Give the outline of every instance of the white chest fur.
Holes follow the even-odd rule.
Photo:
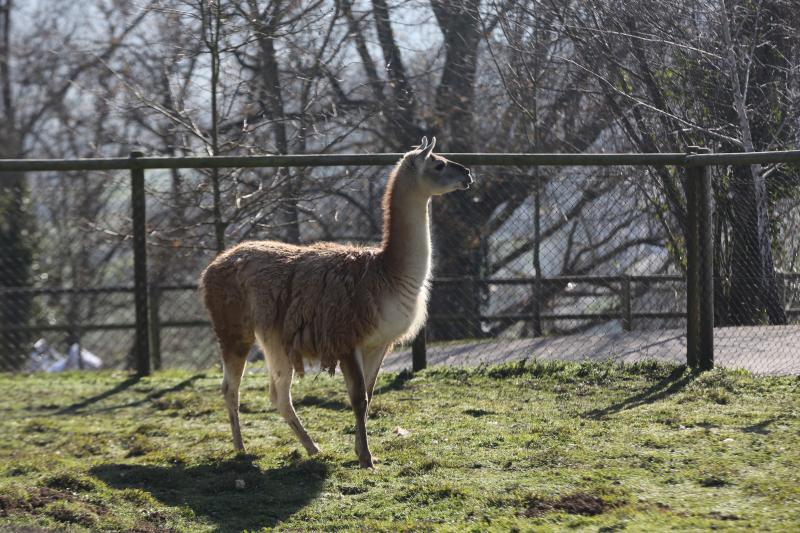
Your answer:
[[[381,304],[381,317],[377,333],[385,341],[402,341],[414,336],[424,324],[427,310],[428,288],[427,280],[425,280],[416,295],[407,295],[403,293],[396,293],[388,295]]]
[[[389,291],[384,295],[379,305],[379,315],[376,329],[366,340],[366,345],[371,346],[383,345],[408,340],[416,334],[425,322],[427,310],[427,304],[429,292],[428,271],[414,285],[415,290],[411,291],[409,285],[398,286],[395,290]]]

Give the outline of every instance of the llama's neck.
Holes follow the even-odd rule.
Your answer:
[[[422,286],[429,274],[431,266],[431,244],[428,209],[429,197],[414,190],[409,190],[398,176],[393,176],[389,182],[384,200],[384,215],[383,254],[387,269],[391,275],[401,278],[408,283],[413,283],[417,289]]]

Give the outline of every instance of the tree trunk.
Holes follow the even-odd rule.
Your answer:
[[[24,208],[27,191],[24,174],[5,174],[0,182],[0,248],[3,252],[0,256],[0,294],[4,288],[18,289],[31,287],[31,268],[33,257],[32,235],[30,219]],[[33,303],[30,293],[18,293],[0,295],[0,328],[10,328],[0,334],[0,370],[18,370],[23,367],[31,347],[30,333],[13,328],[28,325],[33,311]]]
[[[732,245],[731,254],[731,279],[728,321],[730,325],[754,325],[760,321],[760,281],[762,274],[759,259],[759,247],[756,229],[756,211],[754,201],[753,183],[747,167],[735,167],[731,188],[733,208],[731,222]]]
[[[33,234],[30,216],[25,209],[27,190],[24,173],[6,173],[0,180],[0,264],[0,292],[4,288],[26,288],[31,286],[31,270],[33,258]],[[18,158],[22,152],[20,138],[17,125],[10,70],[12,65],[10,43],[12,0],[0,1],[0,109],[3,119],[0,129],[0,158]],[[12,295],[0,295],[0,328],[10,328],[0,335],[0,370],[18,370],[23,367],[30,349],[30,334],[13,328],[28,325],[33,309],[32,295],[25,293],[17,293]]]
[[[416,103],[415,94],[409,82],[402,59],[399,47],[396,42],[390,22],[388,6],[385,0],[373,0],[372,2],[377,34],[386,64],[386,69],[393,95],[393,105],[388,107],[386,111],[388,125],[393,130],[400,145],[404,151],[411,144],[419,141],[418,130],[415,123]]]
[[[734,258],[732,286],[731,319],[734,323],[750,324],[758,320],[758,311],[754,306],[749,285],[753,287],[772,324],[787,324],[787,319],[778,292],[773,262],[769,229],[768,200],[765,179],[760,165],[752,165],[746,168],[736,168],[734,172],[734,216],[738,227],[734,227],[734,241],[741,240],[741,246],[734,246]],[[725,0],[721,0],[722,33],[727,50],[727,61],[730,72],[734,105],[741,132],[744,151],[749,152],[755,151],[745,99],[738,70],[738,62],[731,34]],[[747,274],[748,270],[752,273],[749,280]],[[742,252],[750,257],[741,257]],[[745,287],[735,287],[743,283]],[[744,235],[738,236],[739,231]]]
[[[444,35],[446,58],[441,81],[436,93],[436,131],[446,134],[446,150],[456,152],[474,152],[473,125],[474,85],[477,62],[477,51],[480,38],[480,24],[477,1],[471,0],[457,7],[448,3],[433,2],[432,6]],[[435,200],[433,210],[434,237],[436,241],[435,272],[436,277],[468,277],[477,279],[482,276],[484,257],[482,248],[481,229],[482,207],[479,194],[471,190],[443,196]],[[434,285],[429,309],[428,334],[432,340],[447,340],[482,337],[481,322],[482,287],[479,283]],[[457,321],[437,319],[443,315],[458,317]]]
[[[254,19],[260,53],[259,59],[259,75],[267,110],[273,122],[272,127],[276,149],[279,154],[289,154],[289,144],[286,123],[286,114],[278,60],[273,37],[278,20],[275,13],[270,15],[265,12],[264,16],[269,19]],[[292,243],[298,243],[300,238],[298,203],[299,189],[299,180],[286,169],[278,169],[279,179],[282,184],[280,202],[277,215],[277,225],[280,239]],[[257,16],[258,10],[252,9],[253,17]]]

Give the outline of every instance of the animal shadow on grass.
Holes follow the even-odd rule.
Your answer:
[[[93,404],[115,395],[119,393],[123,392],[140,381],[139,376],[133,376],[119,383],[113,387],[101,393],[74,403],[59,410],[55,414],[59,415],[68,414],[72,414]]]
[[[686,372],[686,366],[679,366],[667,376],[643,391],[621,401],[600,409],[596,409],[586,412],[583,416],[595,419],[602,419],[609,415],[646,404],[650,404],[663,399],[680,391],[699,374],[695,371]]]
[[[311,406],[341,411],[346,410],[350,410],[350,406],[341,400],[328,398],[312,394],[308,394],[294,400],[295,407],[299,406],[310,407]]]
[[[170,506],[185,506],[191,508],[197,517],[204,517],[216,525],[216,532],[258,530],[265,527],[273,527],[308,505],[320,492],[330,470],[325,463],[312,459],[262,471],[254,462],[252,456],[241,456],[235,459],[190,466],[181,464],[165,466],[124,464],[99,465],[90,470],[91,474],[115,489],[134,488],[144,490],[164,504]],[[243,489],[236,489],[237,480],[243,480],[245,484]]]
[[[157,399],[169,393],[176,392],[190,387],[194,381],[207,377],[202,373],[190,377],[170,387],[153,391],[144,396],[142,399],[116,405],[95,409],[94,412],[102,412],[115,410],[128,407],[136,407],[147,403],[152,400]],[[94,404],[114,395],[122,392],[141,380],[137,377],[131,377],[113,387],[107,391],[101,393],[94,396],[67,406],[54,413],[56,415],[66,415],[75,414]]]
[[[415,376],[410,371],[406,370],[403,370],[392,377],[390,381],[376,388],[374,392],[375,394],[379,394],[391,391],[395,391],[402,390],[407,382]]]
[[[760,435],[767,435],[771,433],[771,429],[770,431],[767,427],[782,418],[778,416],[770,418],[749,426],[742,428],[743,432],[759,434]]]

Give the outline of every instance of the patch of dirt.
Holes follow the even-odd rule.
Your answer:
[[[137,522],[133,529],[128,530],[133,533],[163,533],[177,531],[174,529],[166,527],[167,519],[166,515],[160,511],[154,510],[146,513],[145,519]]]
[[[139,521],[130,529],[125,530],[129,533],[177,533],[178,530],[171,528],[166,527],[160,524],[151,523],[147,521]]]
[[[59,529],[46,528],[37,526],[19,525],[11,525],[9,526],[3,526],[0,530],[3,533],[61,533]]]
[[[0,495],[0,518],[18,514],[36,514],[42,512],[62,522],[79,524],[89,527],[95,524],[98,516],[109,513],[107,508],[79,500],[73,492],[59,490],[49,487],[40,487],[34,489],[26,495]],[[62,503],[80,502],[88,508],[84,509],[72,509],[57,505]]]
[[[523,512],[524,516],[531,518],[538,517],[553,511],[562,511],[571,514],[590,516],[602,514],[614,506],[600,498],[589,494],[579,492],[564,496],[557,500],[544,499],[536,497],[530,498],[527,503],[527,509]]]
[[[7,517],[12,514],[23,513],[30,513],[39,509],[55,501],[64,500],[71,501],[74,499],[71,494],[44,487],[36,489],[28,494],[27,498],[23,496],[0,495],[0,517]]]
[[[60,522],[76,524],[86,527],[90,527],[96,524],[98,519],[96,515],[93,513],[84,509],[75,509],[63,506],[52,506],[45,510],[45,513]]]

